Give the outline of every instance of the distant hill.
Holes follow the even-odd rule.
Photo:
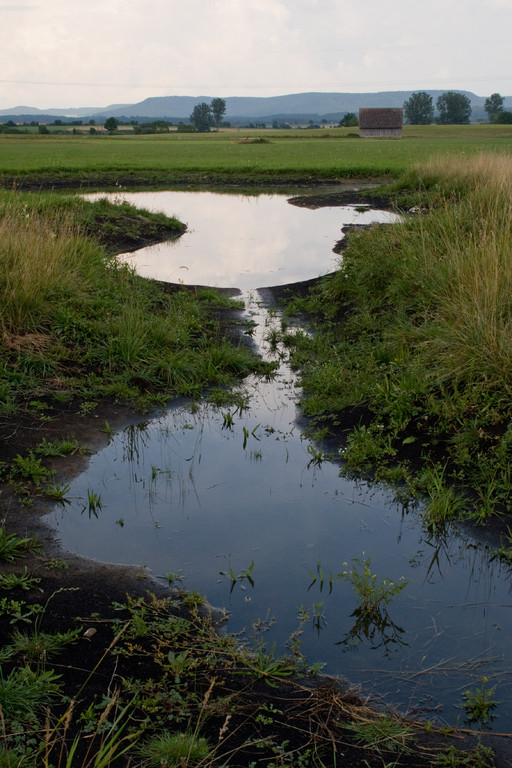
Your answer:
[[[226,110],[225,119],[235,123],[261,122],[270,123],[274,120],[294,122],[320,121],[324,118],[330,122],[339,120],[348,112],[356,112],[362,107],[401,107],[414,91],[389,91],[370,93],[328,93],[312,92],[270,97],[226,97]],[[115,117],[124,121],[137,120],[141,122],[157,119],[166,119],[172,122],[187,121],[195,106],[202,102],[211,103],[212,96],[169,96],[148,98],[135,104],[113,104],[104,108],[54,109],[40,110],[24,106],[0,111],[1,122],[11,119],[17,122],[29,122],[34,119],[43,122],[52,122],[56,117],[68,121],[75,119],[103,121],[106,117]],[[455,91],[467,95],[472,105],[472,121],[486,120],[487,116],[484,110],[485,97],[480,97],[468,91]],[[427,90],[434,100],[447,90]],[[512,109],[512,97],[505,97],[505,109]]]

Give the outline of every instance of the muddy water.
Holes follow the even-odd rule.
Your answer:
[[[69,506],[57,509],[48,517],[66,549],[107,562],[145,564],[155,575],[178,574],[190,590],[199,590],[212,603],[230,611],[228,629],[282,650],[293,637],[310,662],[325,662],[325,672],[344,676],[405,711],[447,723],[464,722],[463,692],[488,677],[499,701],[494,728],[505,731],[512,712],[510,684],[510,574],[471,536],[455,531],[436,541],[423,532],[417,512],[406,513],[385,488],[340,478],[338,461],[324,459],[320,446],[303,437],[297,404],[300,394],[283,350],[272,349],[266,338],[280,317],[264,307],[264,293],[244,291],[248,315],[256,324],[255,340],[266,357],[280,360],[280,367],[272,382],[250,377],[239,387],[245,407],[179,404],[114,436],[107,448],[91,458],[89,468],[71,484]],[[335,576],[368,560],[378,579],[405,580],[407,584],[373,623],[365,624],[355,613],[358,603],[350,583]],[[332,213],[332,231],[323,220],[318,233],[316,270],[330,271],[332,245],[350,215],[337,209]],[[213,233],[205,235],[211,260],[225,249],[222,230],[216,243]],[[287,256],[283,282],[298,278]],[[87,501],[91,492],[101,497],[101,507],[92,512]],[[249,202],[218,196],[225,205],[253,206]],[[246,249],[242,242],[236,251],[238,276],[245,272],[239,255]],[[315,223],[316,212],[293,209]],[[267,214],[259,229],[269,229],[271,216]],[[288,212],[285,199],[273,201]],[[171,211],[181,215],[178,200]],[[228,277],[220,285],[237,283]],[[146,264],[146,253],[136,256]],[[266,212],[259,199],[255,207]]]

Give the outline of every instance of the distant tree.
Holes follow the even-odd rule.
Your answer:
[[[115,133],[117,130],[119,123],[117,119],[113,117],[109,117],[105,122],[104,126],[110,135],[111,134]]]
[[[463,94],[449,91],[444,93],[438,97],[436,104],[439,115],[438,122],[441,124],[469,124],[472,110],[471,106],[471,102],[469,98]]]
[[[178,122],[177,131],[177,132],[184,133],[188,133],[195,132],[195,126],[191,124],[180,122]]]
[[[95,126],[96,125],[96,121],[94,119],[90,119],[88,124],[91,126]]]
[[[89,133],[92,135],[98,134],[97,133],[97,131],[95,127],[93,126],[92,125],[89,129]]]
[[[433,98],[427,92],[418,92],[411,94],[409,99],[405,101],[403,106],[405,118],[407,123],[413,125],[426,125],[431,124],[434,120]]]
[[[211,107],[203,101],[194,107],[189,119],[192,124],[198,132],[209,132],[213,122],[213,117]]]
[[[358,126],[358,119],[356,114],[352,112],[347,112],[344,116],[339,122],[340,127],[354,127]]]
[[[43,124],[39,124],[38,126],[38,130],[39,134],[48,134],[49,132],[47,125]]]
[[[484,109],[486,111],[490,122],[495,122],[497,117],[499,113],[503,111],[504,107],[504,99],[499,93],[495,93],[485,100]]]
[[[493,119],[493,123],[500,124],[512,124],[512,112],[507,110],[502,110],[497,113],[495,118]]]
[[[211,111],[216,128],[218,130],[226,111],[226,103],[224,99],[220,98],[214,98],[211,103],[210,107]]]

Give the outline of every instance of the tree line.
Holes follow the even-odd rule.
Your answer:
[[[440,95],[435,102],[438,114],[435,118],[433,97],[425,92],[414,92],[409,99],[404,102],[404,114],[407,124],[418,125],[435,123],[442,124],[469,124],[472,110],[470,100],[465,94],[449,91]],[[484,108],[490,123],[512,123],[512,112],[504,110],[504,99],[499,93],[495,93],[485,100]]]

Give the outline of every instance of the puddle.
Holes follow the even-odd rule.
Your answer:
[[[181,282],[185,284],[252,289],[307,280],[335,270],[337,257],[331,252],[335,242],[341,238],[341,226],[348,224],[367,224],[373,221],[385,222],[395,220],[397,215],[384,211],[357,211],[356,206],[330,207],[311,210],[288,204],[286,196],[281,194],[250,196],[204,192],[140,192],[106,195],[113,199],[123,199],[153,211],[162,211],[175,216],[188,225],[188,230],[178,239],[141,249],[124,257],[135,266],[139,274],[168,282]],[[85,198],[96,199],[105,195],[95,193]]]
[[[239,387],[243,407],[217,407],[203,402],[195,409],[183,403],[115,435],[105,449],[93,456],[86,471],[70,483],[70,506],[56,508],[47,518],[67,550],[108,562],[146,565],[157,575],[181,574],[187,587],[205,594],[210,602],[231,612],[228,629],[282,650],[300,626],[301,649],[310,662],[324,662],[327,674],[344,676],[403,711],[440,722],[464,724],[463,691],[479,686],[486,676],[499,702],[493,728],[504,731],[512,713],[510,682],[510,572],[489,558],[487,551],[470,537],[453,531],[441,541],[426,536],[415,513],[406,514],[384,487],[340,479],[338,463],[321,459],[320,448],[301,434],[297,404],[300,393],[285,358],[265,340],[279,316],[266,310],[257,291],[244,291],[247,311],[256,324],[255,341],[268,359],[280,358],[280,368],[272,381],[250,377]],[[408,582],[373,624],[365,624],[353,614],[359,603],[346,579],[328,578],[353,567],[356,557],[361,564],[367,557],[377,578]],[[331,248],[345,220],[326,238],[324,259],[327,272]],[[102,503],[92,512],[87,500],[94,493]],[[210,254],[217,247],[211,237]],[[307,216],[314,212],[296,209]]]

